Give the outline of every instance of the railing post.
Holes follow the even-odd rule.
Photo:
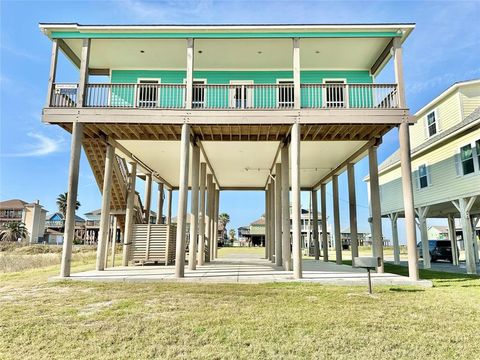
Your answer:
[[[349,97],[349,84],[345,84],[345,108],[350,108]]]
[[[301,96],[300,91],[301,93],[300,80],[300,38],[293,38],[293,68],[294,90],[294,109],[301,109]]]
[[[86,95],[88,79],[89,57],[91,40],[88,38],[83,39],[82,49],[81,53],[80,74],[79,84],[77,92],[77,107],[83,107]]]
[[[192,109],[193,91],[193,75],[194,53],[194,38],[187,38],[187,59],[186,82],[186,100],[185,109]]]
[[[51,60],[48,87],[46,106],[47,107],[51,106],[51,102],[56,78],[56,73],[58,54],[58,43],[57,39],[53,39],[52,42]]]

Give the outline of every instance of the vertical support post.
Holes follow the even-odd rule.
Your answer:
[[[293,249],[292,253],[293,261],[293,268],[294,278],[298,279],[302,278],[302,265],[301,242],[301,233],[300,222],[301,218],[300,191],[300,126],[297,122],[292,125],[291,136],[291,143],[290,147],[291,155],[291,176],[292,198],[292,209]]]
[[[165,265],[169,265],[170,242],[171,226],[172,226],[171,222],[172,216],[171,217],[172,211],[172,189],[168,189],[167,194],[167,211],[166,215],[167,233],[167,239],[165,253]]]
[[[190,270],[195,270],[197,262],[197,251],[198,231],[199,217],[198,219],[199,210],[199,206],[198,202],[199,198],[199,177],[200,155],[200,147],[196,144],[192,143],[193,148],[192,151],[192,171],[191,198],[191,209],[190,232],[189,257],[188,264]]]
[[[112,236],[112,240],[111,249],[112,258],[111,267],[114,267],[115,265],[115,258],[116,248],[117,234],[118,220],[117,216],[113,216]]]
[[[131,170],[129,176],[128,184],[127,189],[127,199],[125,220],[124,241],[123,251],[122,266],[128,266],[129,254],[130,248],[132,241],[132,234],[134,218],[134,211],[135,213],[134,204],[135,196],[136,172],[137,166],[136,162],[130,162]]]
[[[146,224],[150,224],[150,220],[151,200],[152,178],[152,174],[146,174],[145,177],[145,194],[144,215],[144,220]]]
[[[115,150],[113,146],[107,143],[106,154],[102,195],[102,201],[100,222],[99,237],[97,249],[96,268],[97,271],[102,271],[105,267],[105,259],[108,243],[110,223],[110,209],[111,195],[112,179]]]
[[[339,199],[338,184],[338,175],[334,174],[332,177],[333,202],[334,229],[334,234],[336,257],[336,264],[341,265],[342,263],[342,246],[340,224]]]
[[[194,38],[187,38],[187,58],[186,81],[186,100],[185,109],[192,109],[193,91],[193,78],[194,56]]]
[[[475,248],[473,243],[474,239],[470,217],[470,210],[473,205],[474,201],[475,203],[476,196],[468,198],[460,198],[458,201],[458,205],[454,202],[455,206],[457,206],[460,213],[460,217],[462,229],[462,233],[464,242],[466,263],[466,269],[468,274],[477,274],[477,270],[475,258]]]
[[[214,205],[215,207],[214,216],[213,227],[213,231],[214,237],[213,235],[213,240],[214,258],[218,258],[218,232],[219,214],[219,210],[220,190],[216,189],[214,193],[215,199]]]
[[[381,257],[381,265],[376,268],[378,273],[384,273],[383,256],[383,247],[382,228],[381,211],[380,198],[378,172],[377,151],[377,146],[371,146],[368,151],[369,163],[370,187],[371,205],[372,227],[372,238],[373,252],[375,257]]]
[[[274,182],[272,179],[268,186],[269,188],[269,220],[268,224],[269,228],[269,234],[270,240],[269,244],[270,260],[273,264],[275,261],[275,245],[276,241],[275,236],[275,189]]]
[[[301,109],[301,89],[300,80],[301,82],[300,75],[300,38],[293,38],[293,65],[294,99],[294,109]]]
[[[327,221],[326,198],[326,184],[321,184],[321,220],[322,236],[323,258],[324,262],[328,262],[329,260],[328,254],[329,248],[328,234]]]
[[[282,172],[281,174],[282,166],[280,162],[275,165],[275,266],[282,266],[283,255],[282,240],[282,206],[281,202],[282,184]]]
[[[352,261],[352,266],[354,266],[354,259],[359,256],[358,247],[358,241],[357,218],[356,200],[355,177],[354,163],[349,163],[347,166],[348,186],[349,192],[349,206],[350,228],[350,233]]]
[[[394,264],[399,265],[400,263],[400,249],[398,237],[398,213],[393,213],[388,215],[391,221],[392,235],[393,248],[394,256]]]
[[[205,187],[206,185],[206,163],[202,162],[200,165],[200,186],[199,211],[198,218],[199,226],[198,247],[198,252],[197,257],[198,265],[203,265],[205,261],[205,207],[206,203],[205,199],[206,191]]]
[[[83,39],[82,48],[81,52],[80,75],[79,84],[77,92],[77,107],[80,108],[84,106],[85,99],[88,80],[89,58],[90,54],[90,50],[91,40],[89,39]]]
[[[48,85],[47,95],[46,106],[47,107],[51,106],[51,102],[54,89],[54,85],[56,80],[57,58],[58,60],[58,40],[53,38],[52,43],[51,58]]]
[[[77,198],[80,157],[81,153],[81,145],[83,137],[83,123],[75,122],[73,124],[70,157],[69,172],[67,206],[65,221],[64,238],[60,273],[60,277],[69,277],[70,275],[72,245],[73,245],[75,226],[75,213]]]
[[[206,231],[206,240],[208,244],[208,253],[209,255],[208,258],[210,262],[212,259],[211,255],[212,251],[211,242],[211,225],[210,227],[211,222],[212,204],[213,176],[212,174],[208,174],[206,180],[207,178],[207,192],[206,201],[207,199],[206,208],[206,215],[205,219]]]
[[[281,151],[281,174],[282,202],[281,206],[282,212],[282,246],[283,266],[284,270],[288,271],[292,269],[291,257],[290,222],[290,207],[289,194],[290,190],[289,177],[289,153],[288,144],[283,144]]]
[[[269,212],[269,198],[268,185],[264,192],[265,194],[265,259],[270,259],[269,245],[270,239],[268,222]]]
[[[418,223],[419,228],[421,237],[422,250],[423,260],[423,266],[425,270],[431,268],[431,263],[429,245],[428,235],[427,228],[427,215],[429,208],[428,206],[426,207],[420,207],[417,209]]]
[[[175,267],[175,275],[178,279],[184,277],[185,257],[186,218],[187,212],[188,187],[189,169],[189,156],[190,134],[190,125],[186,123],[182,124],[180,155],[180,163],[179,186],[177,221],[176,248]]]
[[[399,105],[399,108],[406,108],[405,91],[403,71],[403,63],[401,42],[400,38],[396,37],[393,40],[393,55],[394,63],[395,81],[397,85],[397,89]]]
[[[452,264],[456,266],[460,265],[459,264],[459,259],[458,248],[456,232],[455,221],[453,214],[449,214],[447,219],[448,223],[448,231],[452,249]]]
[[[163,214],[164,194],[164,184],[160,182],[158,184],[158,189],[157,208],[157,215],[156,224],[163,224]]]
[[[318,195],[317,190],[312,190],[311,194],[312,202],[312,213],[313,218],[312,222],[313,232],[314,252],[314,256],[315,260],[319,260],[320,256],[320,246],[319,237],[318,210]]]
[[[419,279],[416,238],[415,219],[414,203],[412,181],[410,145],[409,128],[408,122],[402,122],[399,127],[399,136],[400,152],[401,166],[402,186],[404,206],[405,216],[405,223],[407,242],[409,278],[415,281]]]

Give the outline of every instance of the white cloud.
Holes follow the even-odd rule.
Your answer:
[[[17,152],[12,153],[2,154],[2,157],[36,157],[43,156],[62,151],[65,140],[62,138],[56,138],[56,139],[37,133],[31,132],[26,134],[32,139],[32,142],[23,145],[23,149]]]

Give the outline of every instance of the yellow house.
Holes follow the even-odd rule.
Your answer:
[[[477,273],[476,264],[479,260],[475,229],[480,217],[480,79],[460,82],[454,84],[422,108],[414,115],[417,121],[411,128],[410,136],[415,209],[417,217],[417,224],[421,233],[424,267],[430,267],[430,258],[426,218],[447,218],[449,225],[449,237],[452,241],[453,261],[458,265],[458,258],[455,231],[455,218],[460,218],[465,245],[467,269],[469,273]],[[396,224],[398,217],[404,217],[402,187],[399,151],[396,151],[379,166],[379,179],[382,216],[390,218],[392,223],[392,234],[395,250],[395,262],[399,262],[398,236]]]

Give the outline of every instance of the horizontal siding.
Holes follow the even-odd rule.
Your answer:
[[[444,99],[435,106],[430,108],[419,117],[416,124],[412,126],[410,133],[411,145],[412,149],[417,147],[428,139],[426,135],[426,122],[427,114],[436,109],[439,128],[439,132],[447,130],[461,121],[461,115],[460,102],[458,92],[454,92],[449,96]]]
[[[480,173],[470,174],[466,176],[457,176],[454,156],[460,147],[480,139],[480,128],[452,141],[445,145],[419,157],[412,160],[415,205],[418,206],[440,203],[475,193],[480,195]],[[381,201],[382,213],[387,213],[400,210],[403,210],[403,195],[401,181],[401,169],[398,167],[387,173],[382,175],[379,178],[382,196]],[[417,189],[416,184],[416,174],[418,167],[423,164],[427,164],[429,167],[431,186],[423,189]]]
[[[461,87],[460,92],[461,101],[463,108],[463,116],[466,117],[472,113],[476,108],[480,107],[480,85],[476,85]]]

